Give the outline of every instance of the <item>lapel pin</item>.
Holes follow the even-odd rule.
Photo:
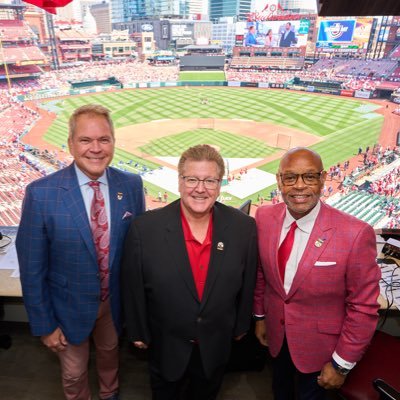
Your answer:
[[[118,200],[122,200],[123,196],[123,193],[122,192],[118,192],[117,194],[117,198]]]
[[[222,251],[224,250],[224,243],[222,242],[218,242],[217,246],[217,250]]]
[[[325,239],[318,238],[315,243],[315,245],[317,248],[321,247]]]

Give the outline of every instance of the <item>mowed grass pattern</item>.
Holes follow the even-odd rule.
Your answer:
[[[209,129],[198,129],[164,137],[153,141],[139,148],[145,153],[160,156],[174,156],[178,157],[184,151],[188,148],[200,143],[206,143],[214,145],[218,147],[220,152],[227,158],[248,158],[250,153],[252,158],[264,158],[274,153],[277,149],[266,146],[264,142],[250,138],[221,131]]]
[[[282,90],[215,87],[181,87],[183,88],[138,89],[71,97],[60,101],[56,105],[62,110],[45,135],[46,140],[61,147],[67,143],[68,119],[75,108],[90,103],[102,104],[111,110],[114,123],[116,128],[157,120],[169,119],[198,118],[240,119],[266,122],[298,129],[315,135],[325,137],[323,141],[312,147],[320,152],[327,167],[352,157],[359,147],[371,146],[377,142],[383,121],[383,116],[376,113],[373,119],[364,116],[372,111],[361,112],[363,106],[372,104],[365,101]],[[234,147],[240,148],[236,153],[243,157],[257,157],[261,154],[268,155],[274,151],[266,146],[262,146],[256,139],[246,138],[248,142],[244,145],[238,141],[237,135],[221,132],[212,131],[213,142],[208,138],[210,133],[201,128],[200,133],[193,132],[193,139],[188,132],[171,136],[172,140],[167,138],[159,139],[151,143],[152,148],[146,148],[146,152],[155,156],[164,155],[176,156],[180,154],[184,144],[209,143],[216,144],[215,140],[222,140],[221,151],[223,157],[232,157]],[[274,161],[259,168],[272,173],[276,172],[278,161]],[[130,157],[117,150],[114,160],[115,164]],[[204,98],[208,99],[208,104],[201,104]],[[233,199],[232,205],[242,201]],[[131,159],[141,161],[135,155]],[[257,198],[256,194],[251,196],[253,200]]]

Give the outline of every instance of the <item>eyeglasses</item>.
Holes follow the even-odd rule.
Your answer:
[[[316,185],[320,182],[320,178],[322,174],[323,170],[319,172],[315,173],[310,173],[296,174],[292,173],[280,174],[279,175],[284,186],[292,186],[296,184],[298,180],[299,177],[301,177],[305,185]]]
[[[196,178],[198,177],[188,176],[181,176],[187,188],[195,188],[200,184],[198,183],[203,182],[205,188],[208,189],[216,189],[221,181],[218,179],[211,178],[201,179]]]

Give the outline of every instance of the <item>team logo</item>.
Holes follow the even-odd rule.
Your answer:
[[[338,39],[348,31],[348,26],[345,26],[340,23],[335,23],[330,26],[325,27],[325,31],[330,39],[332,40],[336,40]]]
[[[150,24],[142,24],[141,28],[142,30],[143,31],[148,32],[153,30],[153,26]]]

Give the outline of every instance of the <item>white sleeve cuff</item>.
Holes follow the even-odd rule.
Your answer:
[[[335,351],[332,356],[333,360],[342,367],[350,370],[351,369],[356,365],[356,362],[349,362],[340,357]]]

